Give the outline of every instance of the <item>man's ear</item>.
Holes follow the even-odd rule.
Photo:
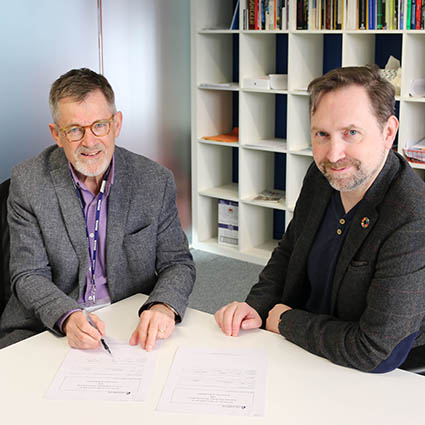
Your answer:
[[[63,146],[59,136],[59,133],[56,125],[52,123],[49,123],[49,128],[52,136],[58,146],[62,148]]]
[[[121,113],[120,111],[116,113],[114,117],[113,127],[114,133],[114,137],[116,138],[119,136],[122,125],[122,121],[123,117],[122,116],[122,111]]]
[[[386,123],[384,127],[383,133],[385,144],[385,146],[388,150],[391,149],[398,130],[399,124],[398,120],[396,116],[392,115],[393,116],[390,116]]]

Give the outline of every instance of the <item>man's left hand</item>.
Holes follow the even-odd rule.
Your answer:
[[[279,328],[280,316],[285,312],[292,309],[292,308],[286,305],[282,304],[277,304],[269,311],[268,316],[266,322],[266,330],[279,334]]]
[[[147,351],[153,351],[156,339],[165,339],[169,337],[173,331],[175,326],[175,314],[169,307],[164,304],[155,304],[150,309],[143,311],[140,316],[139,323],[136,329],[133,333],[130,339],[130,344],[134,346],[138,344]]]

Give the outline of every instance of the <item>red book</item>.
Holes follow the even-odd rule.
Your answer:
[[[259,11],[258,12],[259,4],[259,0],[255,0],[255,30],[259,30],[260,29],[258,25]]]
[[[249,30],[254,30],[255,28],[255,13],[256,9],[255,4],[255,0],[249,0],[248,4],[249,22]]]
[[[422,0],[416,0],[416,25],[415,29],[417,30],[421,29],[421,22],[422,4]]]

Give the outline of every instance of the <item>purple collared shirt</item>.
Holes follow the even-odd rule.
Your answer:
[[[95,274],[96,298],[95,303],[91,298],[91,290],[92,286],[91,277],[91,262],[89,258],[86,274],[86,285],[84,291],[80,296],[78,302],[83,308],[88,308],[93,307],[97,304],[103,305],[110,302],[109,292],[107,284],[106,259],[106,235],[107,223],[108,199],[111,187],[114,181],[114,161],[112,158],[112,163],[111,170],[108,177],[100,211],[97,247],[97,254]],[[69,163],[71,174],[77,187],[80,191],[83,203],[89,237],[90,250],[93,252],[94,237],[97,202],[99,198],[99,194],[95,195],[84,185],[78,177],[72,165]],[[64,315],[58,322],[59,329],[62,330],[62,326],[64,322],[70,314],[78,310],[73,310]],[[88,246],[87,248],[87,256],[88,254]]]

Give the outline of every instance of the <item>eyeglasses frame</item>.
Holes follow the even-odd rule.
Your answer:
[[[100,120],[94,121],[92,124],[84,126],[80,125],[76,125],[76,124],[61,128],[58,129],[59,133],[63,133],[68,142],[73,143],[81,142],[81,141],[84,137],[86,133],[86,129],[88,129],[89,128],[93,135],[97,137],[104,137],[110,134],[111,126],[110,124],[108,131],[105,135],[101,136],[96,135],[93,130],[92,128],[95,124],[100,123],[112,123],[114,120],[116,114],[113,114],[110,119]],[[82,137],[78,140],[71,140],[67,137],[66,131],[74,127],[79,127],[83,129],[83,133]]]

